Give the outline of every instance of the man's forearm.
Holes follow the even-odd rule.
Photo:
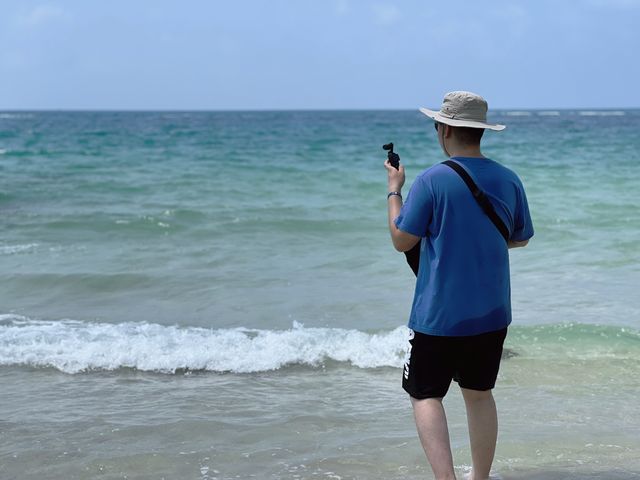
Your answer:
[[[391,237],[394,248],[401,252],[407,251],[419,241],[419,237],[410,234],[402,231],[397,228],[394,221],[400,214],[401,209],[403,205],[400,193],[405,180],[405,176],[404,167],[400,164],[397,168],[391,165],[388,159],[385,164],[388,174],[388,190],[389,194],[387,198],[388,208],[388,224]]]
[[[394,222],[399,215],[402,207],[402,199],[400,195],[390,195],[387,200],[388,206],[388,221],[390,233],[393,240],[395,234],[398,230]]]
[[[399,246],[399,240],[400,232],[396,226],[394,220],[399,216],[402,206],[402,199],[400,195],[390,195],[387,200],[388,206],[388,224],[392,242],[395,249],[402,252],[400,244]]]
[[[399,215],[402,207],[402,198],[398,195],[392,195],[388,197],[388,217],[389,229],[393,245],[396,250],[400,252],[405,252],[411,249],[421,238],[403,231],[397,228],[394,222]]]

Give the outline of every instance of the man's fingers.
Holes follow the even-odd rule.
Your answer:
[[[390,174],[399,175],[405,176],[404,166],[400,163],[397,169],[393,166],[391,164],[388,159],[384,162],[384,166]]]

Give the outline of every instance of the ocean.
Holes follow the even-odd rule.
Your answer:
[[[433,478],[415,431],[410,403],[400,384],[414,279],[401,254],[393,250],[387,229],[385,153],[381,144],[393,141],[407,171],[406,191],[417,174],[443,159],[431,122],[417,111],[143,112],[0,112],[0,479],[406,479]],[[511,251],[513,320],[495,394],[501,425],[494,469],[506,479],[640,479],[640,134],[640,110],[495,111],[489,120],[509,125],[503,133],[487,132],[483,141],[485,155],[515,170],[525,185],[536,232],[528,247]],[[463,402],[455,387],[445,399],[456,469],[463,474],[471,464]]]

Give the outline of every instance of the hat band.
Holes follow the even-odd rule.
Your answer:
[[[460,120],[476,122],[481,123],[486,123],[486,116],[480,119],[472,118],[467,118],[463,116],[458,116],[454,113],[455,114],[449,114],[440,110],[442,111],[438,112],[441,116],[449,119],[456,120]]]

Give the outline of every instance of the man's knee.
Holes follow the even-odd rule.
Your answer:
[[[436,402],[442,403],[443,399],[442,397],[436,398],[427,398],[419,399],[412,396],[409,396],[411,401],[412,406],[417,407],[415,406],[423,405],[427,403]]]
[[[470,403],[487,400],[492,398],[492,389],[486,390],[476,390],[461,388],[461,389],[465,402]]]

